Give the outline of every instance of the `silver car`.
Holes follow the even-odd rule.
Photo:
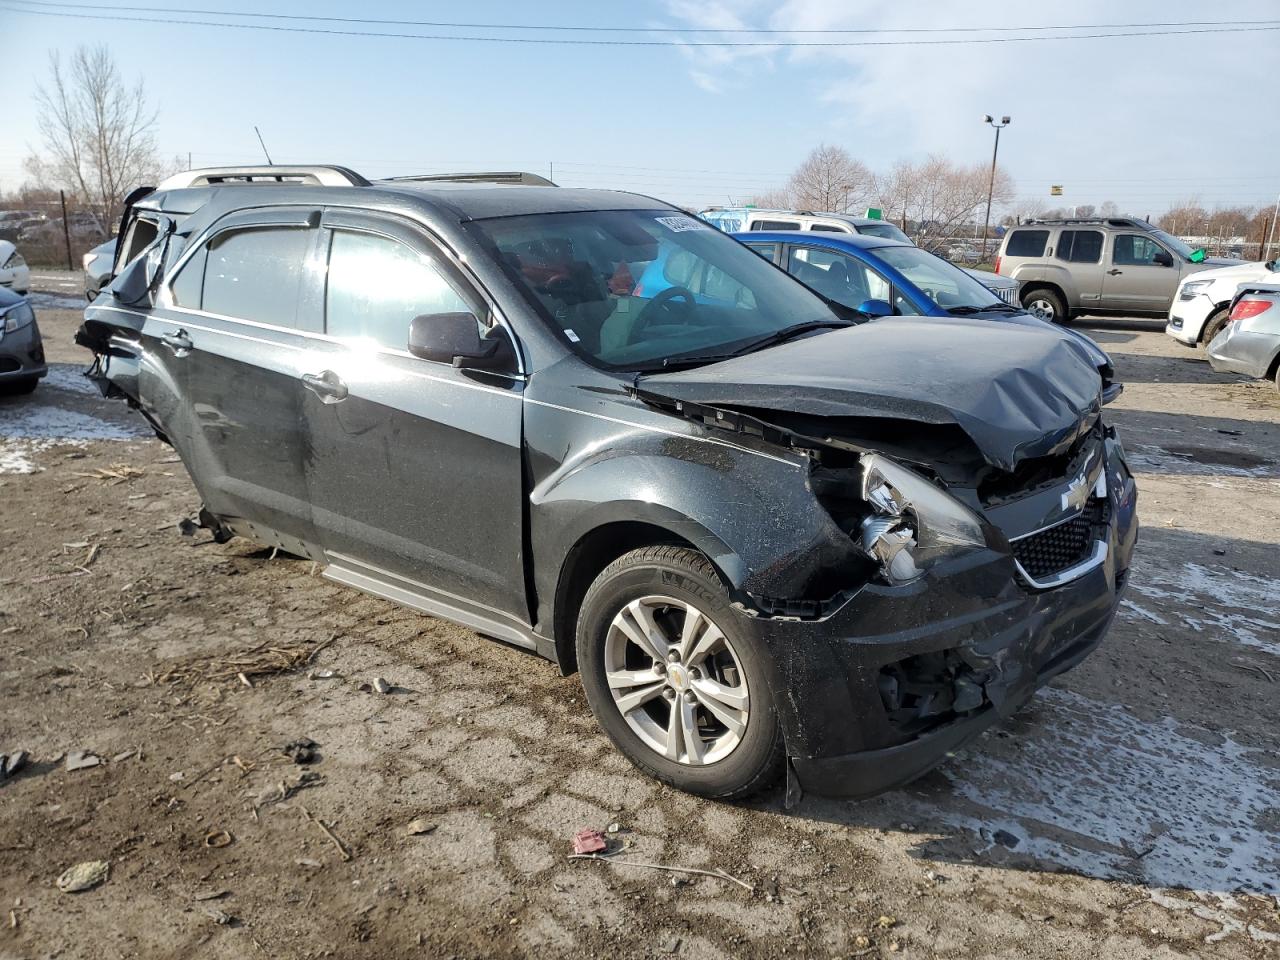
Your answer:
[[[1242,286],[1232,306],[1229,321],[1209,345],[1208,356],[1214,370],[1273,380],[1280,390],[1280,284],[1250,284]]]

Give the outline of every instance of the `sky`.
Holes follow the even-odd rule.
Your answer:
[[[69,7],[0,0],[5,106],[0,141],[0,191],[25,180],[21,160],[40,145],[33,91],[47,77],[49,51],[69,53],[79,44],[106,44],[129,80],[141,79],[159,115],[156,137],[162,153],[200,166],[264,160],[252,126],[258,125],[275,162],[335,162],[371,177],[471,169],[525,169],[570,185],[629,189],[688,206],[735,203],[781,184],[814,146],[837,143],[874,170],[937,153],[964,164],[990,162],[993,134],[983,114],[1013,118],[1000,140],[1000,162],[1016,182],[1019,198],[1041,198],[1051,206],[1115,201],[1127,213],[1154,216],[1175,203],[1193,198],[1208,206],[1274,205],[1280,190],[1280,127],[1274,122],[1280,87],[1280,31],[1263,29],[1170,36],[952,44],[921,41],[997,39],[1028,34],[975,32],[974,28],[1215,20],[1280,22],[1280,0],[1238,0],[1228,3],[1079,0],[1074,3],[817,0],[638,0],[619,5],[580,0],[432,2],[305,0],[89,0]],[[32,12],[182,19],[184,14],[148,12],[143,7],[206,11],[186,18],[260,25],[417,34],[662,41],[654,46],[567,45],[382,38],[55,17]],[[627,27],[628,33],[502,31],[481,26],[453,29],[213,16],[209,11],[502,24]],[[901,45],[842,47],[693,47],[691,43],[800,41],[892,41]],[[759,35],[704,32],[748,28],[799,30],[929,30],[946,32]],[[1063,198],[1049,198],[1051,184],[1064,186]]]

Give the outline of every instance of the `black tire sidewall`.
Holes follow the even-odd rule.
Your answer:
[[[670,549],[663,551],[635,551],[610,565],[588,591],[579,614],[577,637],[578,662],[586,697],[602,729],[635,766],[652,776],[688,792],[707,797],[741,796],[767,786],[781,769],[781,734],[772,695],[769,655],[765,645],[739,626],[740,616],[731,607],[723,585],[689,558],[698,556],[690,551]],[[694,604],[722,630],[733,647],[745,675],[750,697],[747,729],[741,741],[728,757],[707,766],[682,765],[657,754],[632,731],[614,703],[605,678],[603,646],[612,618],[627,603],[645,595],[663,595]]]
[[[1206,355],[1213,339],[1225,328],[1229,314],[1227,308],[1219,308],[1208,317],[1203,328],[1201,339],[1201,347]]]

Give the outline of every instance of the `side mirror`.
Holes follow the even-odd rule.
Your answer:
[[[1172,255],[1165,251],[1161,250],[1156,253],[1153,258],[1153,263],[1160,266],[1171,267],[1174,261]]]
[[[874,319],[893,315],[893,309],[890,303],[883,300],[873,299],[864,300],[857,308],[858,312]]]
[[[120,302],[129,306],[140,306],[147,303],[158,272],[158,263],[149,255],[140,257],[130,263],[117,275],[112,279],[109,285],[112,295]]]
[[[501,348],[504,341],[497,338],[480,338],[477,319],[471,312],[447,312],[417,316],[411,321],[408,342],[408,353],[421,359],[451,364],[459,368],[488,369],[501,366],[505,363]]]

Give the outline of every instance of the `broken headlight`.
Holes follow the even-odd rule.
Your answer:
[[[969,550],[986,546],[980,519],[973,512],[923,477],[879,455],[868,455],[863,458],[862,496],[872,512],[861,521],[857,534],[862,550],[880,565],[883,576],[891,584],[903,584],[918,578],[934,563]]]

